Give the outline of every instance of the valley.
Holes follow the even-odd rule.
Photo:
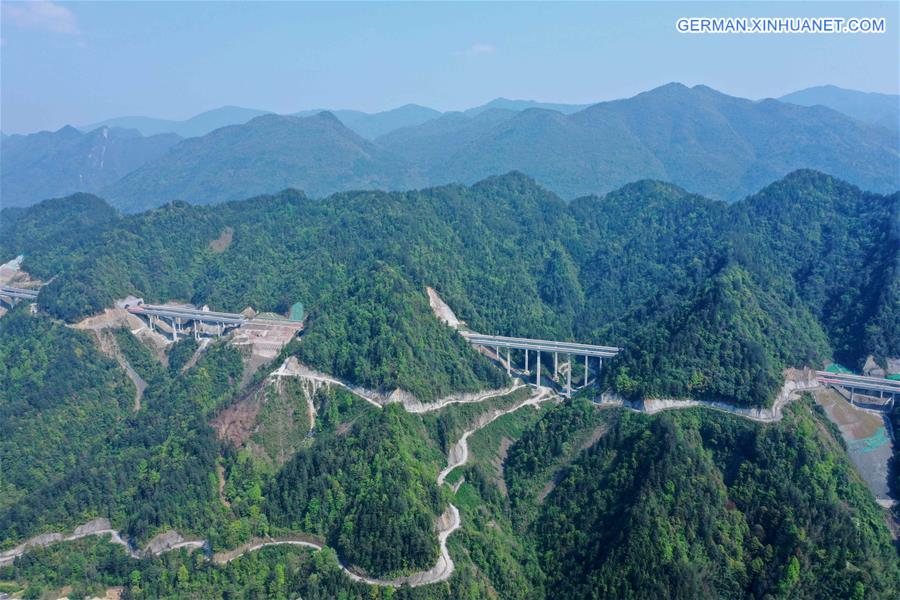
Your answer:
[[[0,600],[896,600],[900,595],[900,46],[896,2],[837,3],[535,2],[100,2],[0,0]]]
[[[762,460],[748,440],[806,433],[804,460],[819,461],[817,485],[830,482],[815,503],[850,502],[852,515],[866,515],[865,554],[880,564],[882,577],[838,581],[889,596],[891,539],[889,463],[893,447],[856,432],[848,409],[833,409],[816,369],[830,355],[859,366],[872,360],[855,347],[896,355],[890,296],[874,281],[865,316],[847,303],[844,321],[868,320],[868,338],[848,339],[817,311],[822,298],[809,287],[809,270],[854,259],[815,251],[821,237],[855,235],[855,253],[865,253],[871,275],[858,268],[831,276],[865,282],[890,257],[876,233],[882,211],[896,211],[896,197],[870,196],[822,174],[800,171],[744,203],[725,205],[650,182],[566,205],[519,173],[488,180],[468,189],[453,186],[391,195],[351,194],[320,202],[293,193],[212,209],[176,204],[136,216],[113,216],[91,198],[40,205],[3,223],[4,253],[24,256],[18,278],[43,279],[33,312],[25,301],[0,319],[0,339],[8,337],[8,353],[28,339],[35,348],[62,336],[81,340],[53,345],[46,372],[67,377],[73,364],[94,361],[118,399],[106,422],[70,421],[67,435],[81,445],[45,449],[49,470],[36,480],[8,464],[1,482],[11,503],[0,507],[5,579],[55,581],[37,565],[66,560],[62,548],[81,543],[87,555],[127,561],[128,573],[184,565],[198,592],[209,574],[282,557],[294,572],[329,574],[329,590],[387,589],[433,597],[481,597],[493,589],[503,597],[543,597],[553,576],[587,564],[574,547],[555,545],[544,530],[561,522],[552,511],[575,515],[567,504],[579,469],[595,468],[593,454],[647,426],[663,439],[681,427],[684,453],[700,442],[720,457],[704,466],[702,497],[723,485],[745,519],[757,520],[755,483],[738,483],[735,463]],[[764,218],[750,231],[708,225],[742,221],[747,212],[765,211],[773,199],[797,198],[822,203],[821,226],[802,213],[803,226],[774,246]],[[82,407],[94,374],[80,383],[45,381],[36,393],[53,384],[56,407],[9,441],[19,446],[59,427],[58,416]],[[756,584],[770,590],[786,584],[767,569],[734,573],[713,585],[719,594]],[[512,255],[506,241],[496,246],[482,233],[499,227],[541,253]],[[244,308],[282,314],[299,302],[310,311],[301,322],[265,320]],[[638,253],[649,272],[641,280],[653,290],[618,282]],[[398,235],[415,245],[430,277],[391,248]],[[812,558],[796,538],[780,540],[824,577],[833,563]],[[168,268],[150,271],[140,265],[144,247],[165,250]],[[581,577],[623,590],[630,588],[601,565]],[[697,284],[675,289],[653,279],[665,271]],[[834,229],[836,212],[868,223],[860,229]],[[585,368],[579,353],[595,347],[613,352]],[[755,543],[735,532],[730,552],[757,552]],[[717,340],[659,347],[660,331],[678,331],[674,340]],[[5,389],[21,395],[22,371],[7,371]],[[685,235],[686,252],[664,250],[675,230]],[[794,262],[787,277],[757,259]],[[718,526],[746,528],[725,510],[715,518]],[[64,248],[96,239],[84,260]],[[608,288],[584,285],[598,271],[610,277]],[[719,427],[739,438],[723,446],[711,432]],[[47,349],[7,358],[7,365],[45,355]],[[480,263],[509,276],[492,285]],[[738,352],[721,350],[722,335],[735,335]],[[281,227],[300,223],[302,228],[259,235],[259,227]],[[824,405],[843,433],[814,410],[815,401]],[[271,246],[275,240],[303,240],[315,253],[295,245]],[[668,451],[649,449],[663,465],[676,458]],[[366,232],[349,247],[341,241],[347,231]],[[578,243],[556,237],[574,223]],[[321,265],[323,243],[332,239],[329,265]],[[162,582],[149,596],[179,593]],[[81,297],[84,278],[103,284]],[[752,386],[730,379],[757,372]],[[78,225],[55,227],[77,211]],[[631,226],[615,207],[637,214]],[[81,348],[77,363],[66,357],[71,347]],[[586,338],[604,346],[561,343]],[[715,553],[698,537],[696,551]],[[189,551],[211,560],[192,564]],[[124,231],[141,231],[137,246]],[[227,247],[213,246],[228,231]]]

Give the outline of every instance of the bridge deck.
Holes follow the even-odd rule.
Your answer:
[[[38,290],[29,289],[6,286],[0,286],[0,295],[3,295],[15,298],[28,299],[36,299],[38,295]]]
[[[620,348],[596,345],[568,342],[497,336],[463,332],[462,335],[467,338],[470,343],[478,345],[547,352],[553,352],[606,358],[615,356],[619,352]]]
[[[206,311],[184,307],[142,304],[129,309],[130,312],[171,318],[176,318],[230,324],[246,324],[251,322],[270,325],[302,327],[302,322],[292,321],[284,318],[264,317],[249,318],[239,313],[231,313],[215,311]]]
[[[145,304],[129,309],[130,312],[141,314],[145,314],[170,318],[179,318],[203,321],[218,322],[230,324],[239,324],[248,321],[247,317],[238,313],[227,313],[185,308],[150,305]]]
[[[823,383],[874,391],[893,393],[900,393],[900,381],[891,380],[877,377],[872,377],[849,374],[840,374],[821,371],[817,371],[816,376],[817,380]]]

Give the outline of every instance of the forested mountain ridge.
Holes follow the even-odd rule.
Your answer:
[[[586,194],[604,194],[637,179],[651,178],[670,182],[717,200],[736,201],[796,169],[818,169],[875,192],[894,192],[900,185],[900,157],[897,153],[899,132],[860,121],[824,106],[803,106],[769,99],[758,102],[723,94],[705,86],[688,87],[673,83],[624,99],[577,107],[502,100],[469,111],[440,113],[414,104],[375,114],[348,112],[307,111],[286,116],[242,111],[240,121],[190,138],[91,186],[57,175],[53,165],[34,163],[11,143],[21,136],[4,139],[4,174],[9,181],[53,181],[53,186],[30,195],[24,204],[76,191],[100,192],[120,209],[136,212],[179,199],[197,203],[223,202],[294,187],[316,197],[353,189],[407,190],[426,185],[471,184],[498,172],[522,171],[567,200]],[[61,140],[51,150],[61,164],[78,163],[84,153]],[[204,116],[217,123],[218,113]]]
[[[808,401],[790,409],[784,421],[775,426],[752,425],[738,418],[694,411],[650,418],[623,413],[598,443],[581,453],[547,498],[531,526],[548,576],[547,588],[564,597],[782,598],[887,598],[896,593],[900,580],[896,550],[891,545],[881,516],[857,478],[839,443]]]
[[[799,171],[734,206],[692,195],[666,183],[639,182],[603,197],[588,197],[568,204],[519,173],[490,178],[471,187],[449,186],[402,193],[350,192],[318,200],[291,192],[208,208],[176,203],[145,213],[70,228],[49,240],[28,210],[3,221],[3,255],[26,254],[25,269],[51,283],[42,290],[38,303],[49,313],[68,320],[77,320],[132,292],[153,301],[181,299],[229,310],[258,309],[283,311],[298,300],[311,309],[302,358],[321,369],[371,387],[411,389],[423,399],[474,389],[497,376],[450,331],[436,325],[422,290],[433,286],[469,325],[479,331],[616,344],[628,349],[608,372],[614,382],[622,369],[622,392],[662,393],[650,380],[649,364],[667,354],[671,367],[690,371],[666,374],[668,394],[688,396],[700,393],[691,380],[712,380],[721,370],[764,373],[764,384],[737,397],[709,387],[712,398],[762,405],[770,401],[782,368],[818,364],[827,357],[858,365],[872,352],[878,360],[900,355],[896,310],[898,235],[891,225],[900,197],[868,194],[819,172]],[[733,354],[718,368],[721,318],[730,319],[736,342],[770,350]],[[209,246],[227,226],[234,232],[232,244],[220,254]],[[685,327],[713,344],[688,345],[673,332]],[[684,319],[699,306],[710,306],[710,320]],[[738,299],[726,317],[717,311],[733,300]],[[665,351],[649,339],[670,340]],[[709,288],[708,280],[722,282],[722,288]]]
[[[900,130],[900,96],[893,94],[869,93],[846,89],[831,85],[824,85],[804,89],[779,97],[778,100],[804,106],[822,105],[836,110],[861,121],[880,126],[892,131]]]
[[[770,100],[755,102],[726,95],[704,86],[687,87],[675,82],[624,100],[599,103],[571,115],[536,109],[527,110],[489,130],[461,150],[439,158],[428,171],[431,182],[472,182],[493,173],[516,169],[526,173],[565,198],[588,193],[604,193],[639,178],[663,179],[709,197],[735,201],[797,168],[817,169],[854,182],[862,187],[882,192],[893,191],[898,187],[897,133],[866,125],[825,107],[802,107]]]
[[[103,193],[122,209],[134,211],[159,204],[158,198],[186,200],[196,204],[218,203],[291,187],[302,189],[316,196],[347,189],[395,189],[412,187],[418,181],[405,163],[348,129],[331,113],[324,112],[307,117],[268,115],[257,117],[244,124],[220,128],[204,136],[183,141],[157,160],[138,169],[108,187]]]
[[[12,493],[13,503],[0,506],[0,543],[5,549],[38,532],[62,531],[101,515],[139,545],[168,528],[209,541],[216,552],[268,536],[309,535],[333,548],[314,554],[298,548],[265,548],[220,567],[183,550],[137,560],[100,539],[34,550],[0,572],[0,581],[49,589],[75,583],[94,593],[98,584],[123,585],[129,598],[245,595],[446,599],[588,597],[597,590],[614,597],[852,597],[893,598],[900,587],[896,553],[878,507],[854,472],[827,421],[805,400],[790,405],[783,422],[764,425],[701,409],[650,417],[594,407],[584,399],[509,414],[470,437],[470,463],[457,470],[453,488],[434,484],[450,445],[487,412],[510,402],[448,406],[427,416],[408,414],[398,404],[379,409],[337,386],[305,388],[315,410],[285,462],[261,459],[246,447],[218,437],[210,422],[259,388],[263,370],[244,391],[242,356],[228,341],[211,344],[192,368],[182,369],[195,346],[175,346],[165,369],[126,328],[115,332],[120,349],[149,384],[139,410],[132,409],[132,388],[115,362],[99,354],[89,332],[64,327],[132,292],[152,301],[182,299],[221,309],[285,310],[299,299],[311,313],[303,337],[283,351],[314,367],[365,386],[411,390],[425,402],[447,393],[504,385],[505,376],[433,316],[424,289],[431,285],[475,330],[617,344],[626,350],[608,366],[608,383],[624,394],[692,396],[763,406],[781,384],[782,368],[848,353],[896,356],[896,336],[869,334],[896,326],[896,314],[878,283],[895,277],[897,195],[870,194],[821,173],[800,170],[736,205],[710,200],[658,181],[640,181],[603,196],[566,202],[518,172],[492,177],[469,187],[454,185],[408,192],[347,192],[316,200],[292,191],[209,207],[174,203],[137,215],[122,215],[94,196],[81,195],[0,214],[0,261],[24,252],[24,269],[45,282],[36,316],[23,304],[0,319],[0,352],[9,366],[0,372],[0,409],[27,416],[9,421],[11,442],[24,448],[0,470],[0,490]],[[435,564],[435,518],[450,501],[460,509],[463,527],[448,540],[456,569],[447,583],[391,590],[350,581],[337,561],[379,577],[406,574]],[[99,396],[119,399],[92,421],[76,410]],[[64,430],[74,443],[48,445]],[[31,417],[41,401],[49,405],[42,419]],[[846,348],[847,331],[865,330]],[[37,470],[31,449],[48,458]],[[230,230],[227,247],[210,244]]]
[[[96,192],[144,164],[162,155],[180,140],[179,136],[169,133],[144,137],[133,129],[102,127],[84,133],[68,126],[54,132],[42,132],[29,135],[3,136],[0,148],[0,188],[2,192],[0,203],[6,207],[31,205],[46,199],[78,192]]]

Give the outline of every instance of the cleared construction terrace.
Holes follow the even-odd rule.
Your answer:
[[[146,304],[139,298],[130,297],[120,302],[120,307],[126,309],[129,313],[146,318],[151,331],[157,328],[170,332],[173,341],[177,341],[179,334],[191,334],[198,339],[202,336],[221,336],[237,328],[246,328],[255,331],[257,336],[271,329],[283,330],[288,336],[292,336],[303,327],[302,320],[289,319],[275,315],[257,315],[251,311],[242,313],[235,313],[212,311],[205,307],[199,309],[188,305],[162,305]]]

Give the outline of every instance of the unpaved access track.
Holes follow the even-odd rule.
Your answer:
[[[72,541],[90,536],[110,536],[111,542],[124,546],[130,557],[143,558],[182,548],[193,550],[209,548],[206,541],[197,539],[186,539],[176,532],[168,532],[153,539],[143,550],[137,550],[104,519],[96,519],[77,528],[69,536],[62,533],[49,533],[36,536],[14,548],[0,553],[0,567],[9,564],[29,550],[65,541]],[[447,538],[461,526],[460,511],[451,503],[447,508],[437,521],[436,529],[439,545],[439,556],[434,566],[427,570],[391,579],[373,578],[360,573],[350,565],[340,563],[341,568],[350,579],[371,585],[394,587],[406,586],[417,587],[448,580],[456,568],[447,546]],[[535,406],[554,397],[553,391],[540,387],[529,397],[506,409],[492,411],[478,418],[472,428],[466,431],[450,449],[447,466],[438,474],[437,485],[442,485],[450,471],[466,463],[469,457],[467,439],[474,433],[504,415],[527,406]],[[318,537],[305,534],[296,534],[288,536],[255,539],[233,550],[213,554],[209,557],[214,563],[225,564],[247,554],[268,546],[283,545],[303,546],[319,551],[326,546]],[[500,394],[492,392],[484,394],[483,401]],[[328,383],[343,385],[340,381],[326,377]],[[275,377],[295,374],[283,370]],[[368,400],[380,407],[380,403]]]

